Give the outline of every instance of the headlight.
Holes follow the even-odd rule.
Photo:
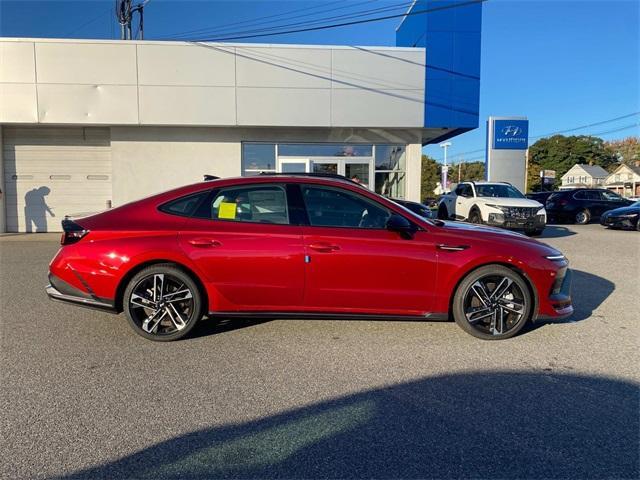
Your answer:
[[[638,213],[635,213],[631,214],[619,215],[619,218],[633,218],[639,215]]]
[[[560,262],[565,261],[567,261],[566,257],[562,254],[557,254],[553,255],[547,255],[543,258],[549,259],[548,260]]]
[[[489,204],[485,204],[486,207],[493,208],[499,210],[503,212],[506,210],[504,209],[508,209],[508,207],[498,206],[500,205]]]

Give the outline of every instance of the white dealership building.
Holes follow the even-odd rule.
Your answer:
[[[357,178],[369,188],[392,197],[420,200],[421,146],[465,131],[460,124],[429,125],[426,95],[428,49],[421,47],[361,47],[135,41],[0,38],[0,187],[3,192],[0,208],[0,231],[58,231],[63,216],[95,212],[177,186],[200,181],[205,173],[221,177],[297,171],[337,173]]]

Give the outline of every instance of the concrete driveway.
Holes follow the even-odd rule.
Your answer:
[[[7,236],[0,238],[1,337],[0,478],[210,478],[222,477],[265,478],[424,478],[428,477],[639,478],[639,450],[640,233],[607,230],[598,225],[549,227],[543,240],[567,254],[574,270],[575,315],[570,320],[533,326],[515,339],[486,343],[463,333],[454,323],[341,321],[202,322],[191,339],[167,344],[148,342],[132,332],[123,317],[50,302],[44,292],[48,262],[57,250],[58,235]]]

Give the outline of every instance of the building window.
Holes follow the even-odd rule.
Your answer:
[[[279,172],[286,173],[302,172],[339,174],[358,182],[380,194],[390,197],[404,199],[406,178],[406,145],[381,144],[299,143],[292,144],[252,143],[242,143],[242,172],[244,176],[257,175],[262,172],[273,173]]]
[[[405,195],[406,171],[406,147],[403,145],[375,145],[375,192],[388,197],[404,199]]]
[[[242,176],[258,175],[262,172],[276,172],[276,153],[275,144],[261,143],[242,143]]]
[[[344,144],[278,144],[278,156],[301,157],[372,157],[372,145]]]

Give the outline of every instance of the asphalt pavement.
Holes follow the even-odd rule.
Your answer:
[[[123,317],[48,301],[44,292],[48,263],[57,250],[58,235],[5,236],[0,238],[0,380],[0,478],[500,478],[639,478],[640,433],[640,282],[640,234],[587,226],[548,227],[542,240],[558,248],[569,257],[574,273],[574,316],[564,321],[536,324],[514,339],[495,342],[480,341],[466,334],[453,323],[378,321],[336,321],[308,320],[201,322],[190,339],[166,344],[149,342],[133,333]]]

